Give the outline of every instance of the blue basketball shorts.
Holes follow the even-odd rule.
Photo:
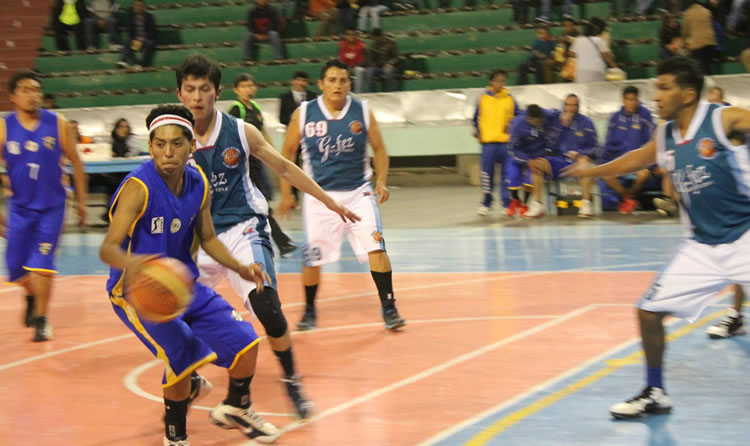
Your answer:
[[[65,205],[45,210],[32,210],[13,205],[11,201],[8,211],[6,262],[10,282],[17,281],[30,272],[37,272],[53,274],[57,273],[54,259],[59,239],[64,223]]]

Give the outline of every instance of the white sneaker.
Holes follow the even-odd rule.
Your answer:
[[[177,441],[173,440],[169,440],[168,438],[164,437],[163,440],[163,446],[190,446],[189,440],[186,438],[187,439]]]
[[[730,307],[726,316],[719,321],[716,325],[709,327],[706,331],[710,338],[715,339],[723,339],[733,336],[745,334],[745,329],[742,316],[734,307]]]
[[[536,201],[532,201],[529,206],[528,210],[523,217],[531,219],[534,218],[539,218],[544,216],[545,212],[544,205],[540,202]]]
[[[581,206],[578,211],[578,217],[581,218],[588,218],[592,217],[593,214],[592,209],[592,205],[591,200],[587,200],[585,199],[581,201]]]
[[[214,424],[225,429],[239,429],[249,438],[262,443],[272,443],[280,436],[280,431],[272,424],[267,422],[250,407],[246,409],[236,407],[221,403],[212,410],[209,415],[210,421]]]
[[[477,214],[480,216],[484,217],[489,215],[491,211],[491,208],[487,206],[479,206],[481,207],[477,210]]]
[[[663,414],[670,413],[672,408],[672,401],[662,388],[656,387],[646,387],[639,395],[627,401],[613,405],[610,409],[610,413],[614,418],[621,419],[637,418],[647,414]]]
[[[657,197],[652,200],[658,214],[663,217],[669,217],[677,215],[678,211],[678,206],[674,201],[669,198],[663,198]]]
[[[205,378],[198,373],[194,371],[191,377],[191,392],[189,398],[189,404],[192,405],[197,401],[203,398],[211,392],[214,386]]]

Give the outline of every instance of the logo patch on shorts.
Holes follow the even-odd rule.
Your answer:
[[[715,158],[718,154],[716,147],[716,143],[713,139],[709,138],[703,138],[697,143],[697,148],[699,157],[706,159],[711,159]]]
[[[239,149],[232,147],[230,147],[225,149],[222,153],[223,163],[226,167],[231,168],[236,168],[239,163],[241,158]]]
[[[151,225],[151,234],[162,234],[164,231],[164,217],[162,216],[160,217],[156,217],[152,218]]]
[[[355,135],[361,134],[363,127],[362,123],[356,120],[352,121],[349,125],[350,132]]]
[[[373,240],[379,243],[382,242],[382,234],[378,231],[373,231],[371,235],[372,235]]]
[[[175,233],[179,231],[181,227],[181,222],[179,218],[174,218],[171,223],[170,229],[171,233]]]
[[[52,244],[50,243],[40,243],[39,246],[39,252],[43,255],[47,255],[51,252]]]

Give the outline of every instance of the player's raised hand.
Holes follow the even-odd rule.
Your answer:
[[[281,218],[285,218],[289,216],[291,209],[297,208],[297,202],[293,194],[288,196],[283,196],[281,201],[279,205],[275,208],[275,214]]]
[[[329,209],[338,214],[344,222],[345,221],[356,222],[361,220],[361,218],[353,212],[335,201],[331,201],[331,203],[326,205]]]
[[[263,291],[265,282],[271,283],[270,277],[264,270],[262,264],[258,263],[254,263],[249,265],[241,265],[237,272],[243,279],[256,283],[256,288],[259,293]]]
[[[390,195],[390,193],[388,189],[385,185],[386,184],[376,184],[374,191],[375,193],[379,198],[378,202],[381,204],[385,202],[389,199]]]

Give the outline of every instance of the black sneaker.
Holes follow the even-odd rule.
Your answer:
[[[708,328],[706,331],[708,335],[711,339],[722,339],[734,336],[745,334],[745,330],[742,315],[733,308],[730,308],[729,313],[719,321],[719,323]]]
[[[35,297],[30,295],[31,296],[26,296],[26,305],[27,303],[26,310],[24,316],[24,323],[26,327],[32,327],[34,323],[34,315]]]
[[[305,331],[314,329],[317,325],[316,318],[316,314],[314,311],[306,310],[303,317],[297,325],[297,330],[301,331]]]
[[[300,377],[296,375],[289,378],[283,378],[280,380],[286,384],[287,392],[295,407],[297,414],[301,420],[306,420],[310,415],[314,404],[306,399],[303,394],[302,390]]]
[[[50,339],[52,335],[52,328],[45,316],[39,316],[34,320],[35,328],[35,335],[33,339],[34,342],[42,342],[46,341]]]
[[[294,252],[297,248],[295,244],[291,242],[287,242],[287,243],[280,245],[279,244],[279,248],[280,256],[283,258]]]
[[[406,325],[405,320],[399,316],[398,312],[394,305],[390,307],[384,308],[381,310],[383,318],[385,322],[385,328],[391,330],[395,330]]]
[[[617,419],[626,419],[637,418],[647,414],[663,414],[670,413],[672,409],[672,401],[662,388],[648,386],[637,396],[624,402],[613,405],[610,409],[610,414]]]

